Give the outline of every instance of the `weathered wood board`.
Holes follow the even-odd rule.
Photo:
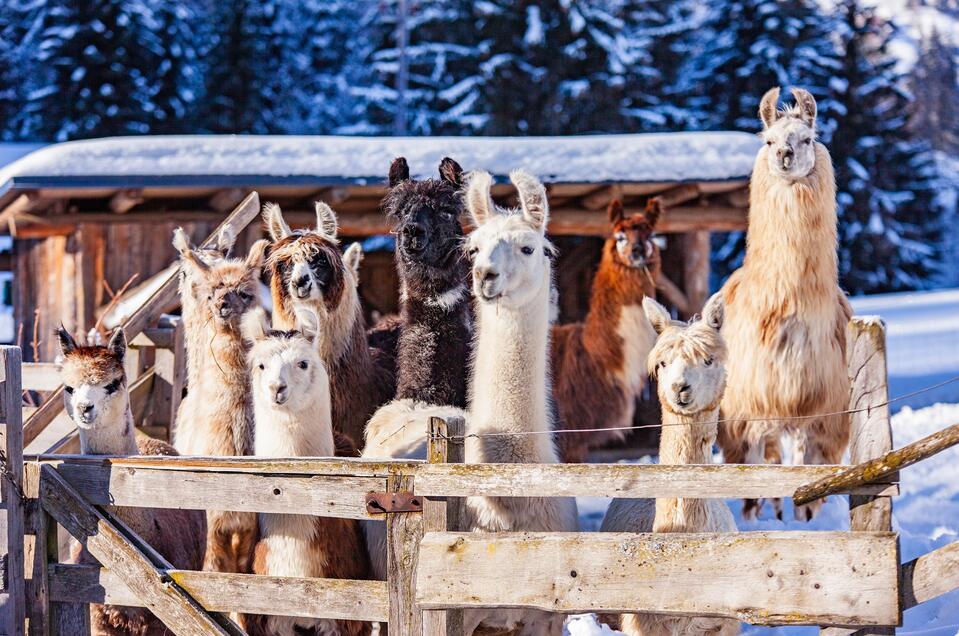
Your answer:
[[[843,625],[896,624],[899,619],[898,547],[894,532],[761,532],[718,534],[538,533],[427,533],[421,542],[416,577],[416,602],[424,609],[487,607],[525,607],[569,613],[589,611],[621,612],[650,611],[674,615],[731,617],[753,624],[828,624]]]

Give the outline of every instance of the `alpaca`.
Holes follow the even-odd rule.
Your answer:
[[[106,346],[79,346],[62,325],[56,333],[62,353],[61,366],[65,409],[78,428],[82,455],[177,455],[170,444],[143,436],[137,440],[123,365],[127,345],[122,327],[116,330]],[[206,529],[205,515],[200,511],[136,508],[107,506],[108,511],[131,528],[178,569],[194,570],[200,568],[204,560]],[[162,622],[147,609],[112,605],[90,604],[92,634],[108,636],[157,636],[168,633]],[[72,562],[93,565],[98,563],[79,543],[73,543]]]
[[[277,204],[264,205],[263,216],[273,241],[268,262],[274,309],[273,326],[280,330],[303,329],[313,316],[319,316],[320,352],[330,378],[334,430],[341,432],[357,442],[362,440],[366,422],[377,408],[391,399],[395,390],[392,362],[378,350],[369,347],[358,292],[358,269],[363,255],[359,244],[353,244],[341,255],[338,247],[336,218],[332,208],[319,201],[316,205],[317,225],[315,230],[291,230]]]
[[[580,429],[631,426],[637,398],[646,382],[645,360],[656,338],[642,309],[643,297],[655,297],[655,281],[658,277],[660,263],[658,247],[653,241],[653,232],[660,213],[659,199],[649,199],[645,212],[626,217],[618,199],[610,203],[609,214],[613,234],[605,241],[599,267],[594,278],[589,310],[584,322],[554,326],[552,330],[553,387],[560,418],[566,427]],[[557,436],[564,462],[584,462],[588,450],[625,438],[622,431],[566,433]]]
[[[549,211],[545,189],[538,179],[518,170],[509,175],[519,194],[520,210],[499,209],[490,198],[491,176],[485,172],[471,173],[465,199],[476,229],[468,236],[467,247],[472,263],[473,290],[476,301],[476,335],[469,395],[468,434],[480,436],[466,439],[465,454],[467,463],[556,463],[560,460],[549,432],[552,428],[549,363],[550,309],[553,247],[545,237]],[[469,497],[466,503],[466,527],[480,531],[575,531],[578,523],[574,499],[550,498]],[[494,629],[515,629],[522,624],[522,634],[562,634],[563,615],[524,609],[485,609],[465,611],[466,634],[471,634],[479,625]]]
[[[264,309],[255,309],[243,318],[242,333],[251,347],[248,355],[255,418],[254,455],[265,457],[332,457],[335,451],[331,415],[331,400],[328,375],[319,352],[320,336],[306,337],[297,331],[271,331]],[[288,514],[260,513],[259,518],[259,540],[256,546],[253,570],[255,574],[321,578],[369,579],[369,565],[358,524],[355,520]],[[253,636],[293,636],[299,634],[334,634],[354,636],[370,634],[370,624],[362,622],[275,616],[246,616],[246,629]]]
[[[267,243],[264,239],[255,243],[246,259],[206,259],[190,245],[182,231],[178,229],[173,243],[180,252],[180,260],[184,275],[181,285],[183,319],[186,327],[188,359],[192,358],[198,365],[196,377],[178,411],[173,444],[182,455],[236,456],[252,454],[253,416],[244,346],[240,332],[242,315],[257,305],[257,286]],[[256,518],[254,513],[208,511],[208,542],[204,569],[223,572],[249,573],[252,563],[252,553],[256,530]]]
[[[721,406],[724,421],[718,439],[727,463],[778,461],[782,434],[793,436],[793,464],[839,463],[849,440],[849,423],[846,415],[787,421],[775,418],[839,412],[846,409],[850,387],[845,364],[845,329],[853,311],[838,285],[835,181],[828,149],[816,141],[816,103],[811,94],[801,89],[793,89],[796,105],[777,112],[778,87],[765,93],[760,108],[765,144],[757,154],[750,185],[750,210],[745,261],[721,288],[727,309],[723,332],[730,352],[729,385]],[[810,520],[818,510],[821,502],[795,508],[796,519]],[[762,501],[747,500],[744,506],[745,518],[758,516]],[[781,517],[781,502],[775,501],[776,514]]]
[[[717,293],[705,305],[702,320],[688,324],[672,322],[666,309],[649,297],[643,301],[644,310],[658,337],[648,359],[649,373],[657,378],[663,417],[659,458],[660,464],[711,464],[712,446],[716,439],[718,414],[726,380],[727,350],[720,331],[723,321],[723,300]],[[616,499],[611,503],[600,531],[613,532],[733,532],[737,530],[733,516],[725,502],[717,499],[663,498],[659,499]],[[739,633],[739,623],[735,619],[676,617],[646,613],[620,615],[621,630],[629,636],[733,635]]]

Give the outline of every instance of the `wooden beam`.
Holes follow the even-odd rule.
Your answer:
[[[714,534],[555,533],[447,533],[427,533],[421,542],[416,581],[416,602],[425,609],[492,607],[529,608],[568,613],[645,611],[678,616],[726,616],[754,624],[832,624],[852,626],[898,622],[898,548],[895,534],[875,532],[762,532]]]
[[[133,189],[125,189],[117,192],[111,196],[108,204],[111,211],[116,214],[125,214],[145,201],[142,191]]]
[[[172,269],[162,284],[123,324],[127,339],[133,339],[149,326],[166,307],[178,297],[177,269]],[[230,227],[237,235],[261,212],[257,193],[253,191],[203,242],[200,247],[208,247],[214,243],[219,233],[224,227]],[[61,385],[26,423],[24,427],[24,445],[28,444],[39,435],[42,431],[63,409],[63,390]]]
[[[688,301],[688,312],[683,317],[688,320],[692,315],[701,311],[709,295],[710,258],[711,254],[710,237],[710,232],[701,230],[685,233],[680,239],[683,263],[683,288]],[[667,208],[666,215],[670,213]]]
[[[26,503],[24,496],[23,460],[21,363],[21,349],[14,346],[0,346],[0,420],[3,424],[0,446],[4,454],[0,468],[0,494],[6,510],[6,541],[7,547],[6,572],[6,591],[9,599],[6,604],[7,628],[12,636],[23,636],[26,619],[25,561],[24,546]]]
[[[702,207],[692,206],[686,207],[680,206],[666,210],[657,225],[657,233],[678,233],[702,230],[717,231],[727,231],[744,230],[746,226],[746,210],[725,206],[710,205]],[[556,208],[550,212],[548,234],[556,235],[606,236],[609,231],[608,219],[603,211],[591,211],[573,208]]]
[[[622,187],[616,183],[612,185],[602,186],[591,193],[581,198],[580,201],[582,207],[588,210],[599,210],[603,209],[614,199],[622,199],[623,194]]]
[[[423,612],[415,603],[416,588],[414,582],[420,542],[424,532],[422,513],[392,513],[386,515],[387,583],[389,598],[389,633],[405,635],[418,635],[423,633]],[[387,492],[413,492],[413,477],[406,475],[392,475],[387,480]]]
[[[172,337],[171,347],[157,348],[155,352],[155,363],[156,376],[154,384],[154,401],[155,405],[153,423],[167,426],[168,431],[172,431],[183,394],[187,382],[186,371],[185,328],[182,320],[177,318],[172,329],[167,330]]]
[[[155,328],[148,328],[128,342],[131,347],[152,348],[171,350],[175,345],[175,329],[171,327],[159,327]]]
[[[234,208],[248,195],[248,191],[238,188],[229,188],[220,190],[209,199],[208,203],[210,207],[218,213],[223,214]]]
[[[697,184],[681,184],[656,195],[660,202],[663,208],[675,207],[696,199],[700,197],[701,191]]]
[[[959,542],[953,542],[921,556],[903,565],[901,569],[902,595],[903,611],[959,588]]]
[[[59,367],[54,363],[32,362],[22,363],[22,372],[23,390],[44,391],[54,391],[61,385]]]
[[[371,621],[386,621],[388,617],[388,600],[386,583],[382,581],[301,578],[175,570],[170,570],[168,575],[209,611]],[[52,600],[63,602],[102,603],[138,607],[144,607],[144,602],[114,572],[97,566],[56,564],[49,569],[50,595]]]
[[[203,607],[176,582],[169,577],[166,570],[172,569],[167,563],[162,570],[155,566],[141,548],[133,542],[136,538],[125,536],[114,521],[87,503],[52,467],[46,466],[41,468],[40,491],[40,504],[72,535],[82,542],[91,555],[117,575],[150,609],[170,630],[179,635],[199,635],[219,634],[226,636],[232,633],[212,618]]]

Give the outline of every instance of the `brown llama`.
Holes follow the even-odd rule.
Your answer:
[[[268,204],[264,206],[263,215],[273,242],[268,260],[273,301],[273,327],[284,330],[296,329],[309,333],[316,328],[310,321],[313,316],[319,316],[320,351],[330,377],[334,430],[344,434],[359,444],[363,441],[365,424],[378,407],[392,399],[395,391],[393,362],[380,351],[369,346],[358,291],[358,269],[363,255],[359,244],[353,244],[341,256],[337,238],[337,222],[333,209],[319,201],[316,205],[317,227],[313,230],[292,230],[284,220],[279,206]]]
[[[659,250],[652,237],[660,212],[659,199],[649,199],[645,212],[626,217],[620,202],[616,199],[608,205],[612,232],[605,242],[598,270],[594,278],[588,314],[583,322],[554,326],[552,330],[553,391],[561,422],[565,428],[586,429],[629,426],[632,422],[637,398],[646,383],[645,360],[655,341],[655,335],[643,311],[643,297],[655,297],[655,284],[660,272]],[[584,462],[589,450],[624,438],[623,430],[557,434],[557,441],[563,462]]]
[[[179,250],[184,279],[181,284],[183,318],[187,333],[187,355],[198,365],[195,384],[188,386],[188,392],[178,411],[173,443],[181,454],[208,456],[239,456],[252,454],[253,432],[253,416],[246,359],[246,349],[239,330],[242,316],[257,305],[258,282],[267,243],[264,239],[255,243],[246,259],[206,258],[191,246],[182,231],[175,232],[174,244]],[[208,542],[204,569],[223,572],[249,573],[252,564],[252,552],[256,537],[256,516],[252,513],[208,511]]]
[[[69,333],[61,326],[57,333],[62,354],[61,375],[65,389],[64,396],[65,409],[78,428],[82,455],[177,455],[176,449],[164,442],[143,436],[138,439],[135,431],[123,363],[127,347],[123,330],[118,327],[107,346],[78,346]],[[118,507],[108,506],[109,512],[128,526],[178,569],[198,570],[203,564],[206,539],[206,519],[202,511]],[[114,605],[90,604],[91,633],[104,636],[156,636],[169,633],[161,621],[147,609]],[[81,544],[74,542],[71,558],[74,563],[93,565],[98,563]]]
[[[778,87],[764,95],[760,107],[765,144],[759,151],[751,177],[749,222],[745,261],[722,288],[727,312],[723,331],[729,350],[728,387],[721,406],[723,418],[718,440],[727,463],[757,463],[781,461],[780,439],[784,433],[793,436],[793,464],[839,463],[850,438],[848,417],[839,415],[797,420],[776,419],[842,411],[846,408],[850,389],[845,362],[845,328],[853,312],[838,284],[835,181],[829,151],[816,140],[816,103],[810,92],[793,88],[796,105],[777,111]],[[821,503],[795,508],[796,519],[811,520]],[[744,517],[757,517],[763,502],[747,499],[744,508]],[[781,517],[781,502],[774,500],[777,516]]]

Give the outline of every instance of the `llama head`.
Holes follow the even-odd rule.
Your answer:
[[[792,93],[797,103],[780,110],[776,107],[781,89],[777,87],[766,92],[761,101],[759,114],[764,126],[761,136],[766,146],[760,151],[766,153],[766,161],[771,174],[790,180],[801,179],[810,174],[815,166],[816,144],[816,121],[817,107],[815,99],[807,90],[793,87]]]
[[[443,291],[462,284],[464,275],[462,250],[463,230],[460,221],[463,205],[460,193],[462,185],[462,169],[458,163],[447,157],[440,162],[439,169],[440,179],[412,180],[405,157],[398,157],[391,163],[389,174],[389,190],[382,207],[393,225],[397,243],[396,253],[398,267],[406,285],[413,287],[424,284],[434,291]]]
[[[180,252],[181,271],[191,284],[198,313],[204,321],[210,321],[219,330],[237,331],[243,315],[257,304],[259,278],[268,241],[260,240],[253,244],[246,259],[214,258],[208,253],[197,250],[182,240],[182,235],[175,234],[174,244]]]
[[[274,407],[298,412],[315,402],[318,396],[326,395],[329,400],[329,379],[318,349],[318,336],[310,338],[297,331],[283,331],[270,329],[265,311],[259,307],[244,316],[242,327],[243,336],[250,346],[248,359],[254,398]]]
[[[702,412],[718,406],[724,392],[726,380],[726,345],[720,331],[723,322],[724,306],[721,294],[717,293],[711,297],[704,307],[702,319],[684,323],[672,320],[664,307],[649,297],[644,298],[643,307],[646,315],[658,336],[647,362],[650,375],[657,379],[659,398],[664,407],[678,414],[689,415]]]
[[[126,424],[122,417],[112,417],[118,408],[125,408],[125,375],[123,363],[127,345],[122,328],[117,328],[106,346],[79,346],[71,335],[61,325],[56,332],[62,355],[59,359],[61,376],[64,387],[64,403],[66,411],[79,429],[87,431],[118,423]]]
[[[288,301],[293,311],[302,306],[321,307],[330,312],[339,305],[346,288],[355,288],[358,283],[358,269],[363,255],[359,244],[354,244],[342,254],[339,249],[337,234],[338,229],[336,215],[326,203],[316,202],[317,225],[315,229],[293,231],[284,221],[279,206],[267,203],[263,212],[273,243],[268,261],[274,298],[279,297]]]
[[[626,216],[622,204],[618,199],[611,201],[608,208],[609,219],[612,225],[612,235],[607,241],[612,247],[615,260],[623,266],[635,268],[646,268],[659,259],[658,237],[654,234],[656,224],[661,214],[661,205],[658,196],[648,200],[645,212]]]
[[[503,209],[493,203],[490,193],[492,178],[488,172],[471,172],[466,195],[467,205],[476,228],[469,234],[466,245],[471,260],[474,295],[482,303],[501,303],[509,307],[522,307],[542,293],[548,293],[551,274],[550,258],[554,255],[554,248],[545,235],[548,218],[548,206],[545,188],[538,179],[518,169],[510,174],[510,180],[517,189],[520,209]]]

